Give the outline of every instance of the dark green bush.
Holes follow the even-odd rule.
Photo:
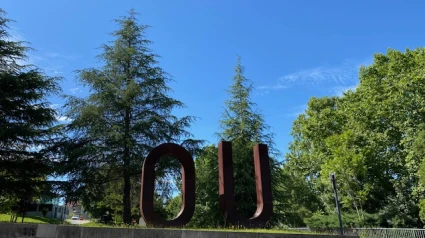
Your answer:
[[[44,207],[41,212],[42,212],[43,217],[46,217],[48,210],[49,212],[48,208]]]
[[[379,218],[377,214],[369,214],[365,213],[360,217],[355,213],[343,213],[342,216],[343,227],[346,228],[370,227],[375,227],[379,225]],[[326,215],[320,214],[314,214],[313,216],[304,220],[309,228],[335,228],[339,227],[339,223],[337,214]]]

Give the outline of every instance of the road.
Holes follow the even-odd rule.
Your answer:
[[[66,219],[66,221],[70,222],[70,224],[76,225],[85,224],[90,222],[90,220],[76,220]]]

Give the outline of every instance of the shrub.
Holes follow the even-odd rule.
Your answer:
[[[43,208],[41,212],[42,212],[43,217],[46,217],[47,212],[49,211],[48,208]]]
[[[342,219],[343,227],[346,228],[370,227],[374,227],[378,226],[379,222],[379,218],[377,214],[370,214],[364,213],[364,217],[360,218],[356,213],[346,213],[342,215]],[[318,214],[314,214],[312,217],[305,219],[305,222],[309,228],[339,228],[339,223],[337,214],[328,215]]]

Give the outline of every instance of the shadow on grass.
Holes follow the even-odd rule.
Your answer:
[[[26,217],[24,220],[24,224],[25,222],[38,223],[56,224],[61,224],[62,222],[62,221],[57,219],[44,217],[38,216],[32,216],[30,217]],[[18,218],[18,222],[20,220],[21,218]]]
[[[53,218],[49,218],[40,216],[25,216],[24,221],[24,223],[46,224],[62,224],[63,221],[58,219]],[[11,215],[9,214],[0,214],[0,222],[12,222],[10,221]],[[16,218],[16,223],[21,223],[22,219],[22,216],[18,216],[17,220]]]

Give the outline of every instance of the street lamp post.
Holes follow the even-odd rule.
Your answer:
[[[330,174],[330,179],[333,187],[335,199],[336,205],[338,216],[340,232],[341,235],[343,235],[343,228],[342,224],[341,213],[339,203],[337,189],[336,184],[336,180],[335,173],[331,173],[333,174]]]

